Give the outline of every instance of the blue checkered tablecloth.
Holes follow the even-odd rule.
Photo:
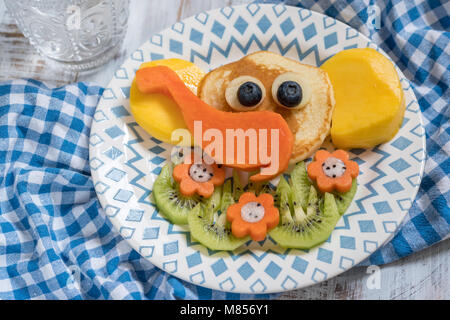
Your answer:
[[[362,265],[388,263],[425,248],[449,236],[450,232],[450,158],[450,121],[450,93],[449,89],[450,79],[450,1],[442,0],[413,0],[409,1],[389,0],[323,0],[319,1],[307,0],[296,1],[288,0],[284,4],[294,5],[320,12],[344,22],[369,37],[387,53],[411,82],[422,112],[426,134],[426,143],[427,159],[423,179],[415,201],[402,228],[392,241],[373,254]]]
[[[52,89],[35,80],[16,80],[0,83],[0,299],[218,299],[267,298],[267,295],[252,296],[223,293],[195,286],[173,277],[156,268],[132,249],[112,227],[101,208],[95,194],[88,163],[88,142],[91,123],[95,108],[103,89],[92,84],[80,83]],[[449,127],[450,75],[449,68],[450,5],[448,1],[323,1],[302,0],[300,5],[295,0],[285,2],[324,13],[348,24],[370,37],[384,49],[411,81],[423,113],[426,132],[428,157],[420,190],[404,226],[392,241],[372,255],[364,264],[380,264],[387,263],[425,248],[447,237],[450,232]],[[380,20],[374,19],[372,8],[376,4]]]

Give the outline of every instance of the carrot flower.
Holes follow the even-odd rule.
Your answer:
[[[257,197],[251,192],[247,192],[240,195],[239,202],[228,207],[227,212],[227,219],[231,224],[231,229],[232,233],[235,237],[240,238],[250,235],[253,240],[258,241],[264,240],[268,231],[269,230],[277,226],[279,222],[279,214],[278,209],[274,205],[273,197],[269,194],[262,194]]]
[[[357,177],[359,173],[359,165],[354,161],[349,160],[349,156],[347,152],[343,150],[337,150],[330,154],[327,150],[318,150],[314,157],[314,161],[308,165],[307,171],[310,178],[315,181],[320,191],[325,192],[331,192],[335,190],[342,192],[346,192],[350,190],[352,185],[352,179]]]
[[[193,163],[193,161],[189,161],[189,164],[186,159],[184,163],[176,165],[173,171],[173,176],[176,182],[178,182],[180,191],[184,196],[191,196],[196,193],[208,199],[213,194],[215,186],[219,186],[223,184],[225,179],[225,171],[216,164],[197,163]]]

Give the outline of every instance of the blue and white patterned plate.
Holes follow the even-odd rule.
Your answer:
[[[390,142],[371,150],[352,150],[352,156],[360,165],[359,187],[354,201],[327,241],[319,247],[306,251],[279,248],[270,238],[263,242],[251,242],[232,253],[211,251],[191,239],[188,228],[173,225],[161,216],[150,199],[153,182],[168,159],[171,146],[154,139],[139,127],[130,113],[128,99],[131,82],[140,64],[145,61],[172,57],[190,60],[206,71],[238,59],[254,51],[269,50],[318,67],[329,57],[344,49],[369,46],[378,49],[369,39],[346,25],[334,19],[308,10],[280,5],[251,5],[230,7],[201,13],[178,23],[154,36],[135,51],[116,73],[104,93],[96,111],[90,138],[90,163],[96,191],[106,214],[123,237],[143,256],[160,268],[175,276],[198,285],[220,290],[241,293],[264,293],[284,291],[307,286],[328,279],[349,269],[367,257],[392,237],[401,224],[415,197],[422,175],[425,157],[425,141],[420,109],[409,82],[399,70],[407,107],[402,128]]]

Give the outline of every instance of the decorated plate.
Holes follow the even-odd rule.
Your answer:
[[[400,226],[416,195],[423,171],[425,155],[425,141],[420,109],[409,82],[398,69],[406,100],[406,110],[402,127],[392,140],[373,149],[351,150],[351,157],[360,165],[359,187],[352,204],[338,223],[330,238],[320,246],[308,251],[281,248],[268,236],[264,242],[249,242],[233,252],[211,251],[192,239],[187,226],[175,226],[160,215],[150,197],[153,183],[170,156],[171,146],[150,136],[138,126],[129,109],[129,90],[136,71],[142,62],[165,58],[179,58],[191,61],[206,71],[239,59],[253,51],[268,50],[318,67],[329,57],[344,49],[369,46],[381,51],[374,43],[354,29],[332,18],[307,10],[281,5],[265,5],[251,4],[224,8],[202,13],[177,23],[152,37],[130,56],[118,70],[105,90],[96,110],[90,138],[90,163],[96,191],[104,211],[115,227],[134,249],[158,267],[175,276],[192,283],[217,290],[240,293],[265,293],[285,291],[303,287],[329,279],[351,268],[369,256],[392,237]]]

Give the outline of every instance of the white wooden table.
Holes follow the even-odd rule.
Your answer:
[[[4,10],[0,1],[0,81],[18,78],[32,78],[43,81],[51,85],[57,86],[78,81],[92,81],[105,87],[115,71],[129,55],[152,35],[180,20],[203,11],[225,6],[252,2],[249,0],[131,0],[129,26],[122,52],[98,71],[90,74],[83,74],[61,70],[55,70],[50,68],[47,61],[36,53],[17,28],[14,22]],[[279,298],[284,299],[450,299],[450,279],[449,275],[450,255],[450,240],[448,239],[428,249],[393,263],[382,266],[380,270],[381,284],[379,289],[371,289],[367,284],[370,275],[365,268],[354,268],[341,275],[329,280],[308,288],[285,293]]]

